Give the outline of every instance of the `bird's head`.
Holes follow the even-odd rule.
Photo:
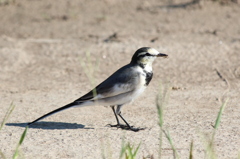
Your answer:
[[[139,49],[135,52],[135,53],[132,58],[131,63],[136,63],[140,65],[142,67],[148,66],[146,65],[152,66],[152,62],[158,57],[165,57],[165,59],[168,55],[161,53],[159,53],[156,49],[148,47],[143,47]]]

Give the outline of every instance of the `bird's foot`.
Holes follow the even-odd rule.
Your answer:
[[[120,124],[113,125],[109,124],[107,126],[113,127],[120,128],[124,130],[130,130],[136,132],[140,130],[143,130],[147,128],[135,128],[132,126],[131,126]]]

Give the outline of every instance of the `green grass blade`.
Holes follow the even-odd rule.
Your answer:
[[[14,102],[12,102],[8,110],[7,111],[7,112],[4,117],[0,127],[0,131],[2,129],[6,122],[13,110],[14,110],[15,106],[13,103]]]
[[[221,119],[222,114],[227,103],[229,99],[229,97],[222,105],[219,112],[217,117],[216,120],[214,127],[214,129],[217,129],[219,127]]]
[[[20,145],[24,142],[23,141],[25,138],[28,128],[28,126],[27,126],[24,131],[19,142],[19,146]]]
[[[167,104],[168,98],[169,96],[168,85],[165,87],[164,88],[160,81],[159,88],[159,92],[156,98],[156,104],[158,116],[159,123],[158,123],[160,128],[159,141],[159,158],[161,159],[162,157],[162,147],[163,135],[164,130],[165,132],[164,127],[164,108]],[[166,134],[165,135],[166,137]]]
[[[169,95],[169,87],[168,85],[164,87],[163,87],[161,83],[159,85],[159,92],[156,98],[157,114],[158,112],[159,121],[159,125],[162,129],[164,122],[164,109],[166,106],[168,101]]]
[[[6,159],[5,155],[1,152],[3,151],[0,151],[0,158],[2,159]]]
[[[128,143],[127,148],[129,157],[128,155],[128,157],[129,159],[133,159],[133,155],[132,150],[134,148],[130,146],[130,143]]]
[[[214,141],[213,140],[209,140],[206,150],[206,154],[208,158],[212,159],[216,159],[217,158],[214,150],[214,142],[213,144]]]
[[[89,80],[92,85],[95,86],[96,84],[96,80],[95,82],[96,78],[94,76],[95,73],[98,72],[99,64],[100,64],[100,60],[98,59],[95,60],[95,63],[93,58],[92,60],[91,52],[90,49],[89,51],[86,51],[86,58],[85,60],[81,58],[78,59],[80,59],[80,63],[82,67],[85,74]]]
[[[163,158],[162,157],[162,148],[163,142],[163,138],[162,135],[163,137],[162,133],[163,134],[161,129],[159,136],[159,159]]]
[[[120,157],[119,158],[121,159],[125,153],[126,152],[126,148],[127,148],[125,145],[124,139],[122,139],[122,143],[121,148]]]
[[[164,120],[163,119],[163,105],[164,104],[160,103],[160,99],[159,98],[161,97],[157,96],[157,102],[156,103],[158,116],[159,118],[159,126],[162,127],[163,127]]]
[[[175,147],[173,143],[172,139],[168,130],[167,129],[167,133],[164,129],[163,132],[165,135],[173,151],[173,157],[175,158],[179,158]]]
[[[140,147],[141,143],[142,142],[140,142],[133,155],[134,159],[135,158]]]
[[[193,159],[193,140],[190,145],[190,148],[189,159]]]
[[[120,157],[121,159],[125,153],[125,159],[135,159],[141,144],[140,142],[139,144],[135,150],[134,151],[134,146],[130,146],[132,145],[130,143],[124,144],[126,143],[122,142],[122,145]]]
[[[13,159],[17,159],[17,158],[19,155],[19,148],[23,142],[26,136],[27,130],[28,130],[28,126],[26,126],[24,132],[22,134],[16,149],[14,155],[13,154]]]

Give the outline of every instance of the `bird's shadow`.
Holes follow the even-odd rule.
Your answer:
[[[39,122],[35,123],[31,125],[29,125],[29,128],[38,129],[54,130],[55,129],[92,129],[94,128],[86,127],[85,126],[85,125],[75,123],[71,123],[55,122]],[[26,127],[28,123],[7,123],[4,125],[9,126]]]

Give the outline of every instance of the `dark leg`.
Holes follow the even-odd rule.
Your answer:
[[[134,128],[134,127],[129,125],[127,121],[125,120],[121,114],[121,113],[120,111],[118,115],[122,118],[121,119],[126,123],[128,129],[127,130],[131,130],[136,132],[140,130],[144,130],[146,128]],[[126,125],[125,128],[126,129]]]
[[[120,123],[116,113],[115,110],[114,106],[112,106],[112,109],[116,118],[117,122],[117,125],[120,125]]]
[[[119,120],[116,113],[114,106],[112,106],[112,109],[116,118],[117,122],[117,124],[115,125],[110,125],[109,123],[109,126],[114,127],[120,128],[126,130],[130,130],[135,131],[135,132],[140,130],[144,130],[146,128],[134,128],[128,124],[128,123],[123,117],[121,114],[121,113],[118,109],[118,114],[125,123],[127,125],[124,125],[120,124]]]
[[[121,118],[126,124],[129,128],[130,130],[132,128],[122,116],[120,111],[120,113],[118,114]]]
[[[115,117],[117,121],[117,124],[115,125],[108,124],[109,126],[114,127],[125,129],[130,129],[130,128],[129,124],[125,125],[120,124],[117,114],[115,110],[114,106],[111,106],[112,109],[114,113]],[[125,119],[124,122],[126,123]],[[122,118],[122,117],[121,116],[121,118]]]

